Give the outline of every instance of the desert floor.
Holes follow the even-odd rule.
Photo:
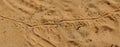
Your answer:
[[[0,47],[120,47],[120,0],[0,0]]]

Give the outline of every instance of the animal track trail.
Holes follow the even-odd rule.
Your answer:
[[[110,33],[114,33],[118,31],[117,27],[118,28],[119,28],[118,24],[119,26],[119,20],[118,19],[120,18],[118,13],[114,13],[116,14],[110,14],[110,15],[100,19],[94,20],[93,22],[95,26],[96,32],[97,33],[101,32],[102,33],[109,32]]]
[[[28,40],[28,45],[30,45],[34,47],[33,45],[35,44],[39,44],[39,47],[40,47],[40,45],[44,46],[45,47],[46,46],[47,47],[47,45],[50,47],[62,47],[60,46],[67,47],[74,47],[74,46],[78,47],[82,44],[79,44],[78,40],[79,41],[83,40],[77,37],[81,37],[82,34],[79,34],[77,30],[80,30],[76,28],[81,28],[85,26],[86,26],[87,23],[85,22],[86,23],[82,22],[74,22],[76,23],[72,22],[71,23],[67,22],[64,22],[66,23],[62,23],[62,24],[57,26],[55,25],[56,26],[50,25],[42,25],[32,28],[34,29],[30,31],[32,32],[28,34],[30,35],[26,35],[31,38],[27,39],[27,40],[32,39],[34,40],[34,42],[30,40],[29,42]],[[82,37],[84,37],[83,35]],[[75,30],[77,31],[74,31]],[[41,42],[38,42],[39,41]],[[43,43],[45,44],[42,44]],[[67,46],[64,46],[65,45]]]
[[[32,19],[28,19],[26,20],[31,20],[29,25],[28,22],[22,22],[18,20],[6,17],[3,15],[0,16],[2,18],[13,21],[18,22],[19,22],[20,25],[17,26],[22,29],[25,33],[24,34],[26,41],[26,43],[27,47],[95,47],[99,47],[99,45],[101,43],[101,46],[102,45],[106,45],[102,43],[101,42],[99,43],[97,42],[99,41],[103,41],[104,38],[102,38],[107,36],[114,39],[115,40],[113,36],[109,34],[112,34],[115,30],[117,33],[116,28],[118,27],[119,23],[117,19],[119,19],[120,17],[120,10],[115,6],[116,7],[107,4],[112,4],[111,2],[107,0],[102,2],[104,2],[104,4],[99,4],[98,2],[100,1],[96,0],[97,1],[93,0],[93,1],[97,2],[95,3],[91,1],[91,2],[87,0],[73,0],[75,1],[69,0],[35,0],[3,0],[6,5],[13,10],[14,10],[19,13],[24,13],[29,15],[32,16]],[[108,10],[111,9],[113,8],[110,8],[108,7],[114,7],[115,10]],[[115,47],[117,46],[111,45],[111,47]],[[106,9],[105,8],[107,6],[109,9]],[[108,38],[105,38],[106,41],[107,39],[109,40]],[[104,9],[106,10],[104,11],[103,11]],[[85,2],[88,1],[87,3]],[[81,5],[78,4],[80,3]],[[32,23],[33,25],[30,24]],[[38,26],[33,26],[36,25]],[[96,42],[95,44],[93,43]],[[97,45],[98,45],[98,46],[94,46]],[[103,8],[101,8],[102,6]],[[100,35],[101,33],[101,37]],[[99,5],[101,6],[98,6]],[[107,10],[109,11],[106,11]],[[23,24],[20,24],[21,23]],[[92,43],[92,46],[91,45]]]

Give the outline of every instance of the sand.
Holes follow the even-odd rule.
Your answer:
[[[120,47],[120,0],[0,0],[0,47]]]

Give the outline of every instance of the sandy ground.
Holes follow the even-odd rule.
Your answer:
[[[0,47],[120,47],[120,0],[0,0]]]

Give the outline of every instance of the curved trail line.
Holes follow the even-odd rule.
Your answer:
[[[32,25],[26,23],[13,19],[6,17],[5,17],[1,15],[0,16],[1,17],[5,19],[7,19],[13,21],[20,23],[21,23],[30,27],[32,27]]]
[[[101,18],[108,17],[106,16],[110,16],[112,15],[108,15],[111,13],[106,13],[104,17],[93,18],[89,18],[83,19],[85,18],[81,19],[69,20],[62,20],[59,22],[58,23],[64,22],[67,21],[88,21],[97,20]],[[1,16],[2,18],[10,20],[21,23],[28,26],[29,27],[33,27],[38,25],[31,25],[24,22],[19,21],[11,18],[5,17],[1,15],[0,14],[0,18]],[[43,25],[59,25],[57,24],[40,24]],[[118,10],[116,10],[112,12],[118,11]],[[120,17],[120,16],[119,15],[119,17]],[[119,11],[120,11],[120,10],[119,10]]]
[[[108,16],[112,16],[110,15],[113,14],[115,12],[120,12],[120,10],[118,9],[111,11],[104,14],[103,15],[103,16],[98,17],[86,18],[73,19],[69,20],[70,19],[63,19],[57,22],[59,23],[67,21],[89,21],[101,19]],[[31,16],[35,16],[31,14],[24,10],[26,9],[22,8],[21,9],[18,7],[14,5],[14,2],[13,4],[10,2],[6,0],[3,0],[4,3],[12,9],[16,11],[20,11],[26,13],[24,14],[29,14]],[[25,24],[26,25],[30,27],[31,27],[33,26],[26,23],[19,21],[17,21],[17,20],[6,17],[0,15],[0,17],[14,21]],[[47,25],[57,25],[55,24],[46,24]],[[41,24],[41,25],[45,25],[45,24]],[[19,3],[19,5],[20,5],[20,4]],[[25,6],[24,5],[24,7],[25,7]],[[27,7],[26,6],[26,8],[27,8]],[[120,16],[119,15],[119,17],[120,17]]]

